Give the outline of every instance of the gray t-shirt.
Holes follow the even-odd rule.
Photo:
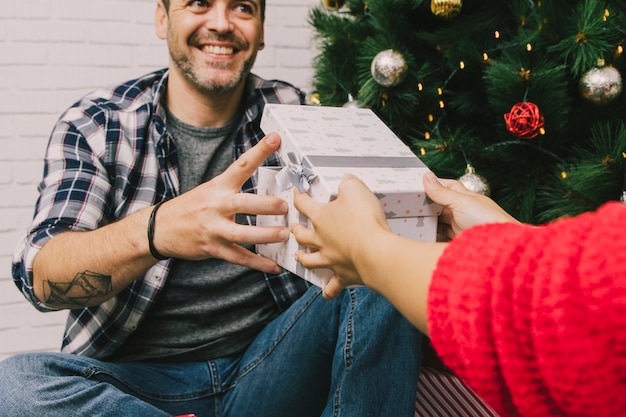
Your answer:
[[[243,350],[266,324],[278,315],[278,310],[261,272],[253,270],[218,259],[210,259],[202,261],[189,261],[174,259],[165,287],[137,329],[117,352],[114,358],[122,360],[199,361],[226,356]],[[215,128],[199,128],[184,123],[167,113],[167,128],[174,138],[178,155],[180,188],[183,193],[223,172],[233,161],[233,137],[241,117],[237,117],[226,126]],[[246,223],[243,215],[237,215],[237,223]]]

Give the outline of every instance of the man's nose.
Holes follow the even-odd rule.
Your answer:
[[[232,17],[230,14],[230,9],[226,1],[216,2],[207,15],[207,22],[206,24],[209,30],[214,31],[218,33],[224,33],[229,32],[233,30],[233,24]]]

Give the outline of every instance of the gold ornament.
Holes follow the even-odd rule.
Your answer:
[[[614,67],[610,65],[605,65],[603,60],[599,60],[597,67],[593,68],[583,75],[579,84],[581,96],[591,102],[600,105],[604,105],[610,103],[620,95],[622,91],[622,78],[620,72]]]
[[[322,0],[323,5],[328,9],[331,10],[337,10],[343,6],[345,2],[345,0]]]
[[[431,0],[431,10],[434,15],[441,18],[447,19],[451,19],[457,16],[461,13],[462,7],[462,0]]]
[[[321,101],[319,93],[311,93],[306,96],[306,104],[318,106],[321,106]]]
[[[490,195],[490,187],[485,178],[475,173],[475,168],[471,164],[467,164],[465,174],[459,178],[459,181],[470,191],[488,196]]]
[[[407,74],[408,66],[403,55],[396,51],[391,49],[388,49],[378,53],[372,61],[371,68],[371,73],[376,82],[385,87],[392,87],[401,83],[405,78]]]

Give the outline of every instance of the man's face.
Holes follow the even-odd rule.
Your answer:
[[[159,37],[167,40],[171,63],[171,70],[181,76],[196,89],[203,93],[228,92],[233,90],[243,82],[249,73],[255,61],[258,50],[262,48],[264,33],[263,22],[261,17],[260,0],[171,0],[168,12],[159,1],[156,16],[156,29]]]

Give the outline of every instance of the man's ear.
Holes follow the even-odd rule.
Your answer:
[[[263,50],[265,46],[264,37],[264,23],[261,27],[261,31],[260,35],[259,46],[258,51]]]
[[[158,0],[155,12],[155,31],[158,38],[164,40],[167,38],[168,16],[167,11],[162,1]]]

